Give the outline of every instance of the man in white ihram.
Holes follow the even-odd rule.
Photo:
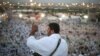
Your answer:
[[[27,46],[31,49],[29,50],[33,51],[33,56],[67,56],[68,50],[68,46],[67,42],[63,39],[61,37],[59,33],[60,29],[59,24],[55,23],[50,23],[48,26],[48,31],[47,29],[48,33],[48,37],[45,37],[38,40],[35,39],[34,35],[38,28],[36,25],[33,25],[32,27],[32,31],[30,36],[27,40]]]

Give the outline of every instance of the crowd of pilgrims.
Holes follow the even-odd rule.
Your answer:
[[[39,30],[36,34],[36,38],[38,39],[44,37],[42,36],[46,36],[46,32],[47,24],[51,22],[56,22],[60,25],[61,31],[60,29],[60,33],[62,37],[63,38],[68,42],[69,46],[68,56],[100,56],[100,28],[99,30],[100,25],[90,22],[86,23],[75,23],[75,19],[74,22],[72,19],[69,24],[69,21],[63,21],[55,20],[51,21],[53,20],[49,20],[45,18],[39,22],[38,23]],[[29,36],[31,29],[31,25],[32,27],[33,22],[29,22],[32,20],[29,21],[21,19],[17,17],[15,17],[6,22],[0,24],[0,56],[31,56],[32,53],[26,45],[26,40]]]

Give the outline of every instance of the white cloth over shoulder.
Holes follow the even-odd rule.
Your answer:
[[[36,52],[42,55],[43,56],[48,56],[53,52],[56,47],[58,43],[59,38],[60,38],[62,37],[58,34],[52,34],[51,36],[42,38],[38,40],[36,40],[34,36],[30,36],[27,40],[27,45],[30,49],[31,51]],[[68,46],[67,42],[63,39],[61,39],[61,42],[58,48],[54,54],[52,55],[55,56],[67,56],[68,50]]]

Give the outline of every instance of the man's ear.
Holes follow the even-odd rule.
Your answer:
[[[51,30],[52,35],[54,32],[54,30]]]

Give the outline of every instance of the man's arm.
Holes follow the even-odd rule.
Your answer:
[[[26,43],[29,48],[33,51],[37,52],[41,54],[43,54],[43,51],[45,54],[46,50],[45,47],[41,44],[40,44],[39,40],[36,40],[34,36],[36,34],[34,33],[38,31],[38,29],[37,25],[32,25],[32,32],[31,30],[30,36],[27,40],[27,43]]]
[[[39,31],[38,30],[38,26],[36,25],[32,25],[32,29],[30,35],[35,35],[35,32]]]
[[[34,36],[30,36],[27,40],[27,45],[30,49],[30,50],[38,53],[42,55],[47,55],[46,51],[47,52],[48,51],[46,47],[45,49],[45,47],[42,43],[41,45],[42,41],[44,44],[44,40],[43,42],[42,40],[40,44],[40,40],[36,40]],[[46,42],[45,41],[45,43],[46,43]]]
[[[39,47],[39,43],[37,41],[34,36],[36,34],[34,33],[38,31],[38,26],[33,24],[32,27],[32,29],[30,33],[30,36],[27,40],[27,44],[26,42],[27,45],[30,49],[35,51],[36,50],[38,49],[35,47]]]

